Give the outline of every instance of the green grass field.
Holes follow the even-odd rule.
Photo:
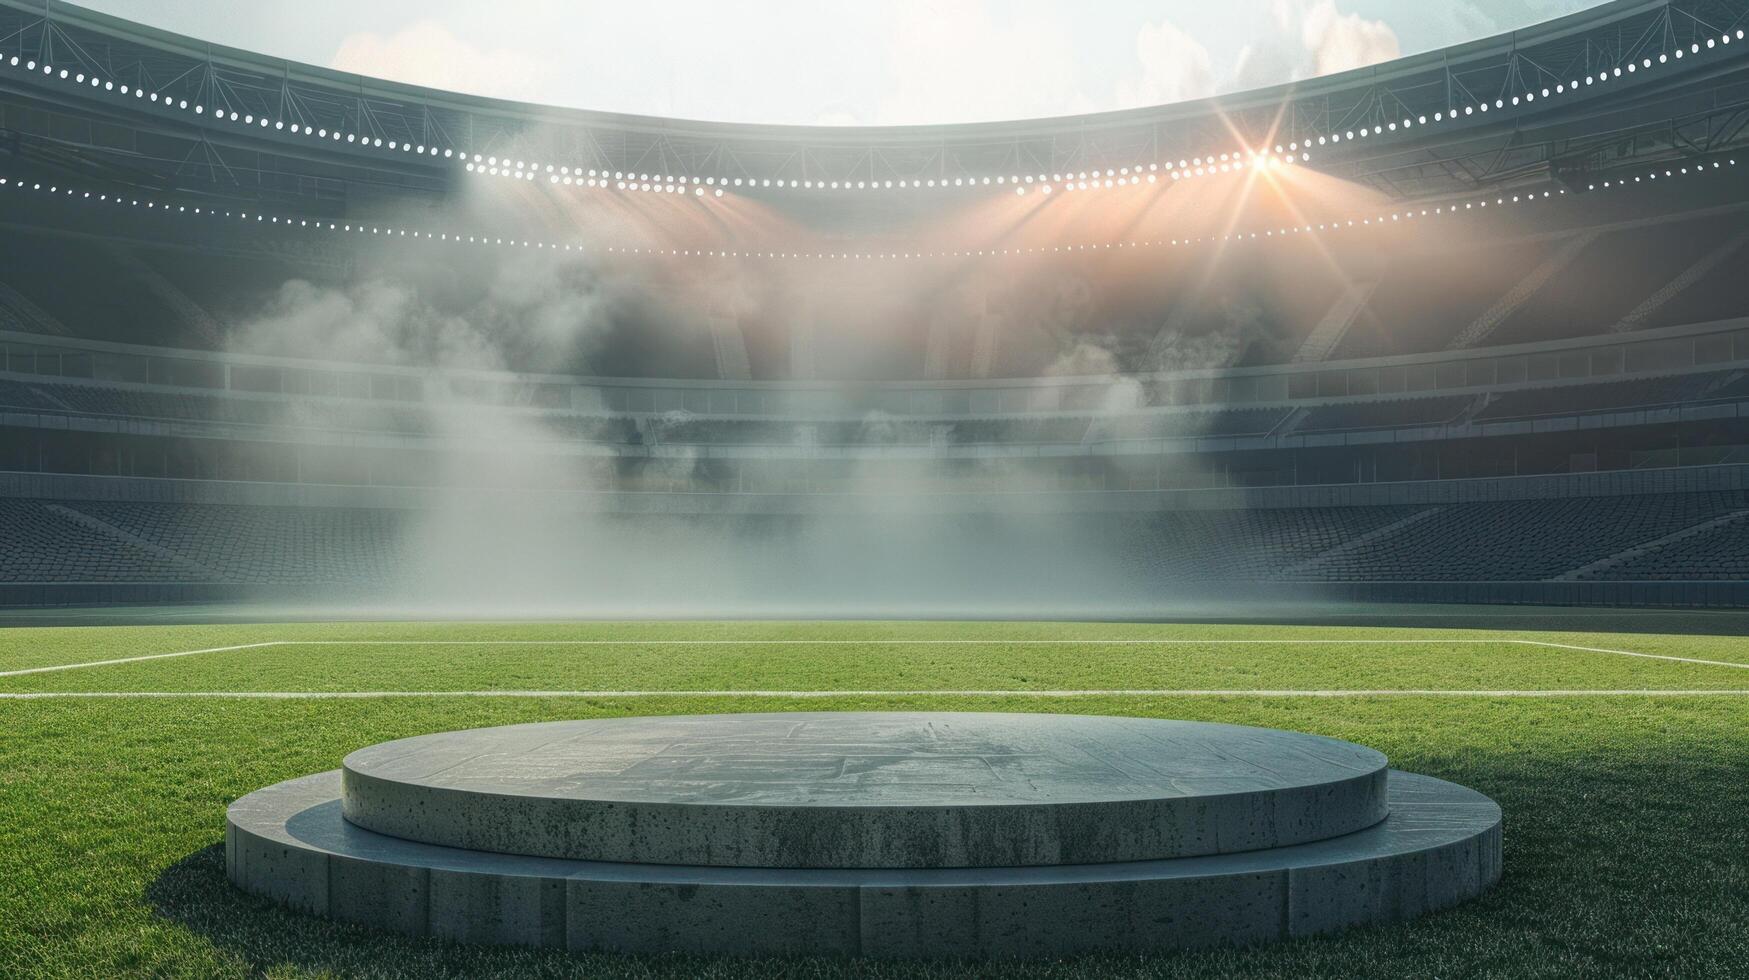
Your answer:
[[[0,631],[0,976],[774,976],[1654,976],[1749,976],[1749,639],[1654,631],[1589,633],[1577,617],[1502,629],[1289,625],[1030,623],[317,623],[12,628]],[[223,809],[232,799],[269,783],[336,766],[345,752],[380,741],[432,731],[537,720],[620,715],[855,708],[1080,712],[1217,720],[1318,732],[1375,746],[1399,767],[1457,781],[1495,797],[1506,810],[1505,880],[1479,901],[1411,924],[1261,948],[1144,959],[1090,959],[991,966],[581,956],[417,942],[283,912],[232,890],[222,874]]]

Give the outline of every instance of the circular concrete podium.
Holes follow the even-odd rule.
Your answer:
[[[428,735],[376,745],[350,754],[339,770],[284,782],[241,798],[228,810],[227,867],[239,887],[331,918],[458,940],[636,952],[990,957],[1151,950],[1248,943],[1405,919],[1473,897],[1500,877],[1501,812],[1491,800],[1455,784],[1391,770],[1380,752],[1327,737],[1231,725],[1118,717],[912,712],[748,714],[554,722]]]

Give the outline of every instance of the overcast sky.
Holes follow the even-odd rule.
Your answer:
[[[1595,0],[840,0],[302,0],[78,0],[89,7],[204,39],[349,71],[492,96],[604,110],[729,121],[843,125],[959,122],[1078,113],[1162,103],[1337,71],[1521,27],[1595,4]]]

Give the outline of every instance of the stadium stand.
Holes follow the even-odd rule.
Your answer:
[[[1450,505],[1365,549],[1333,557],[1310,572],[1314,577],[1333,580],[1463,581],[1523,581],[1551,579],[1593,561],[1745,507],[1747,498],[1740,493],[1643,495]]]
[[[87,527],[56,509],[56,502],[0,498],[0,541],[4,541],[4,560],[0,562],[0,581],[42,583],[147,582],[199,581],[202,577],[199,572],[183,564]],[[265,557],[261,551],[250,546],[255,558]]]
[[[1660,221],[1606,232],[1588,245],[1564,273],[1551,279],[1495,329],[1489,340],[1496,344],[1547,341],[1596,334],[1616,324],[1639,303],[1742,228],[1743,218],[1738,215],[1704,217],[1689,221]]]
[[[1297,431],[1307,432],[1438,424],[1452,421],[1474,402],[1474,398],[1465,396],[1405,399],[1315,407],[1298,425]]]
[[[757,444],[796,444],[801,438],[800,426],[793,424],[747,421],[692,420],[680,421],[661,420],[650,425],[660,442],[682,444],[750,445]]]
[[[1697,281],[1682,290],[1643,321],[1641,327],[1658,327],[1725,319],[1743,316],[1748,312],[1743,284],[1749,276],[1749,248],[1739,247]]]
[[[1337,360],[1432,351],[1443,348],[1453,337],[1548,255],[1555,245],[1545,240],[1498,243],[1454,252],[1402,257],[1391,266],[1392,274],[1383,282],[1330,359]],[[1440,298],[1430,305],[1429,296]]]
[[[298,585],[385,582],[400,570],[407,557],[398,553],[398,535],[410,518],[405,512],[380,509],[344,508],[294,508],[89,502],[69,503],[66,508],[91,517],[211,571],[214,581]]]
[[[1622,381],[1597,384],[1573,385],[1501,393],[1474,417],[1478,420],[1509,419],[1626,408],[1677,405],[1696,399],[1723,376],[1709,373]],[[1715,395],[1729,397],[1722,389]]]
[[[1597,578],[1630,581],[1740,581],[1749,579],[1749,514],[1734,510],[1738,516],[1723,525],[1649,550],[1601,572]]]
[[[1049,420],[986,420],[957,422],[952,425],[949,435],[950,441],[956,444],[990,444],[1011,443],[1024,444],[1047,443],[1080,443],[1087,434],[1091,420],[1086,418],[1062,418]]]
[[[1194,582],[1202,578],[1242,581],[1276,580],[1294,566],[1406,515],[1404,509],[1392,507],[1349,507],[1266,510],[1182,511],[1157,515],[1138,522],[1126,536],[1134,549],[1129,556],[1146,577],[1169,582]]]
[[[1366,582],[1371,581],[1531,582],[1553,580],[1593,562],[1713,521],[1723,522],[1715,530],[1674,540],[1599,572],[1597,578],[1613,580],[1695,581],[1738,579],[1749,565],[1749,491],[1425,505],[1170,510],[1143,516],[1111,514],[1095,523],[1108,544],[1138,575],[1137,582],[1167,587],[1210,581]],[[1,568],[10,582],[208,582],[263,585],[381,586],[392,582],[412,567],[407,532],[419,519],[417,512],[389,508],[248,506],[0,499],[0,526],[12,550]],[[718,522],[725,534],[750,533],[734,520]]]
[[[66,13],[47,31],[39,4],[0,0],[0,38],[163,68],[163,100],[116,101],[52,74],[15,72],[0,89],[7,219],[0,236],[0,581],[68,588],[6,593],[31,602],[83,601],[77,583],[313,587],[384,584],[409,572],[408,533],[447,492],[519,492],[599,506],[642,528],[691,514],[751,533],[836,512],[894,507],[923,531],[1014,510],[1082,516],[1146,589],[1226,582],[1386,586],[1427,583],[1412,599],[1620,601],[1621,587],[1673,583],[1656,601],[1749,604],[1743,493],[1749,492],[1749,168],[1744,131],[1693,145],[1678,120],[1749,106],[1741,45],[1694,35],[1688,56],[1638,72],[1621,38],[1660,49],[1713,18],[1692,0],[1609,6],[1534,31],[1207,106],[1004,126],[883,133],[758,129],[539,110],[568,145],[595,147],[601,172],[634,170],[653,139],[681,158],[748,169],[700,175],[774,221],[669,227],[654,217],[665,203],[712,208],[717,195],[602,197],[650,224],[648,241],[602,239],[614,258],[560,259],[541,179],[518,195],[477,194],[471,150],[547,159],[523,131],[529,109],[363,79],[341,91],[320,72],[291,80],[282,61],[232,50],[224,77],[260,123],[183,112],[214,72],[204,50],[93,12]],[[1090,170],[1137,167],[1124,149],[1158,144],[1158,207],[1111,232],[1106,195],[1041,193],[984,181],[1040,147]],[[1605,85],[1455,114],[1452,78],[1515,78],[1535,54],[1556,65],[1579,49],[1630,59]],[[1238,136],[1262,148],[1288,119],[1301,152],[1281,208],[1247,192],[1229,227],[1197,216],[1242,177],[1204,154]],[[940,193],[805,194],[758,170],[777,160],[805,161],[819,187],[920,156],[971,180]],[[385,140],[321,140],[264,126],[288,87],[331,134],[359,129],[342,107],[368,104]],[[997,246],[946,241],[894,261],[931,235],[956,235],[1018,189],[1030,214]],[[1336,106],[1353,106],[1355,133],[1315,132]]]
[[[1095,422],[1089,439],[1110,440],[1180,438],[1202,436],[1238,436],[1267,434],[1290,413],[1286,408],[1266,408],[1217,412],[1186,412],[1167,414],[1132,415],[1103,418]]]

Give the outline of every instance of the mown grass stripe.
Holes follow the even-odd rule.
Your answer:
[[[0,700],[179,698],[277,699],[466,698],[714,698],[803,699],[853,697],[978,697],[1067,698],[1123,697],[1267,697],[1272,698],[1429,697],[1530,698],[1642,696],[1649,697],[1749,696],[1749,689],[1624,689],[1473,690],[1469,689],[1094,689],[1068,690],[991,689],[905,690],[496,690],[451,691],[107,691],[0,693]]]

